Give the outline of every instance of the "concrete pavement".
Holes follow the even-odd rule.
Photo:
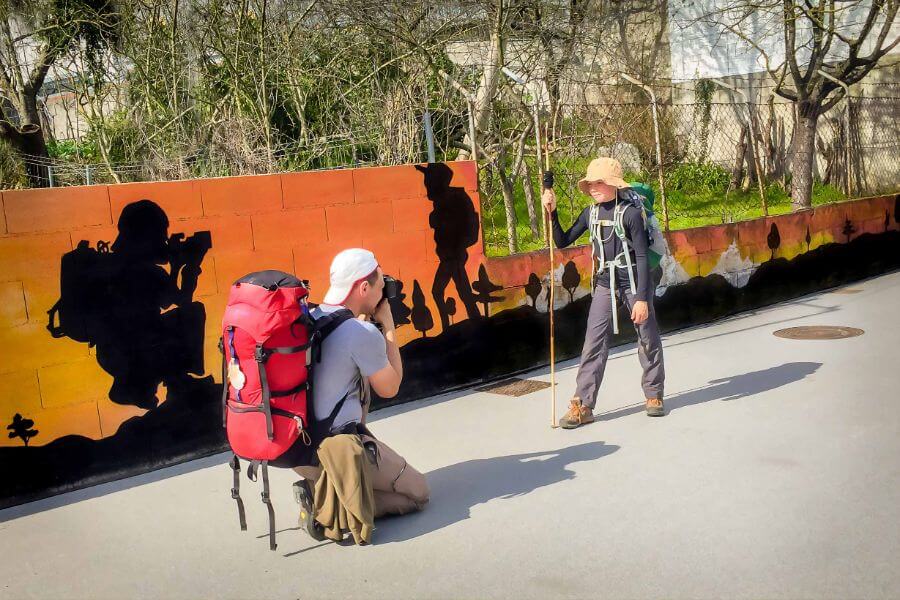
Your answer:
[[[574,431],[551,430],[548,391],[517,398],[474,392],[457,393],[375,412],[372,429],[430,477],[434,500],[422,514],[378,521],[373,546],[357,547],[314,542],[296,529],[290,472],[276,470],[272,476],[279,533],[277,552],[268,551],[265,511],[254,485],[241,481],[251,530],[241,533],[229,491],[231,475],[225,454],[0,512],[0,598],[550,598],[895,598],[900,596],[900,422],[897,390],[900,372],[900,272],[665,337],[668,417],[650,420],[641,412],[638,362],[632,347],[615,349],[599,399],[600,422]],[[831,341],[796,341],[773,337],[776,328],[813,324],[848,325],[866,330],[862,337]],[[577,364],[567,362],[559,372],[559,415],[573,390]],[[547,380],[546,369],[528,376]]]

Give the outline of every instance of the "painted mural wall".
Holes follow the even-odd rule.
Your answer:
[[[547,362],[548,257],[545,252],[488,260],[482,250],[476,165],[470,162],[198,180],[2,192],[0,199],[0,414],[7,435],[0,437],[0,476],[4,481],[0,507],[221,450],[219,323],[231,282],[248,272],[265,269],[286,270],[310,281],[314,302],[325,294],[329,262],[339,250],[357,245],[373,250],[384,268],[403,282],[402,296],[393,305],[407,375],[398,402],[501,376]],[[668,330],[900,266],[898,199],[885,197],[829,206],[812,211],[732,225],[675,232],[669,237],[671,252],[658,273],[657,303],[660,322]],[[590,251],[584,247],[559,251],[555,267],[559,356],[578,355],[590,293]],[[620,342],[630,339],[625,327]]]

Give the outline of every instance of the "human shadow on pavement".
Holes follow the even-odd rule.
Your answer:
[[[576,473],[566,467],[571,464],[599,459],[618,450],[620,446],[594,442],[561,449],[465,461],[437,469],[426,474],[431,490],[431,500],[422,512],[377,520],[374,542],[380,544],[409,540],[441,529],[469,518],[473,507],[497,499],[509,499],[524,495],[540,488],[576,478]]]
[[[805,362],[792,362],[765,369],[718,379],[710,380],[706,386],[674,394],[665,398],[665,404],[667,412],[694,405],[718,400],[729,401],[742,399],[776,389],[789,384],[797,382],[813,374],[821,367],[823,363]],[[633,414],[644,412],[645,406],[642,402],[598,414],[596,420],[607,421]]]

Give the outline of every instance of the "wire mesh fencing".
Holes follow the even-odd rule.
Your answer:
[[[659,159],[651,104],[634,103],[561,106],[556,119],[545,125],[550,166],[554,172],[560,217],[565,226],[591,201],[576,189],[590,159],[604,154],[621,160],[627,180],[650,184],[656,193],[655,209],[662,222],[666,212],[672,229],[710,224],[733,222],[758,216],[788,212],[792,209],[790,193],[795,158],[797,119],[793,104],[773,102],[763,104],[699,103],[658,105]],[[819,118],[814,145],[812,205],[895,191],[900,187],[900,98],[853,98],[849,104],[845,101]],[[535,223],[529,202],[539,209],[539,174],[533,147],[526,146],[526,168],[515,169],[513,162],[486,161],[481,166],[481,188],[485,211],[485,236],[489,253],[497,255],[543,247],[545,241],[541,222]],[[516,179],[510,194],[503,186],[512,174]],[[516,215],[512,227],[506,215]],[[515,210],[507,211],[510,198]]]
[[[500,94],[489,121],[476,134],[485,243],[489,254],[498,255],[539,249],[546,244],[539,188],[544,165],[537,165],[538,138],[555,175],[555,188],[562,221],[569,224],[591,200],[576,189],[590,159],[604,154],[621,160],[628,180],[651,184],[656,194],[656,210],[662,222],[667,213],[670,229],[741,220],[791,210],[790,191],[798,117],[792,103],[770,101],[764,104],[659,102],[655,125],[652,105],[647,102],[561,104],[538,115],[538,137],[530,105],[513,96]],[[300,140],[267,145],[246,142],[253,136],[218,134],[202,147],[181,147],[162,152],[151,147],[139,161],[117,162],[99,153],[57,153],[49,158],[0,152],[1,187],[60,186],[182,179],[423,162],[429,160],[426,112],[436,161],[470,157],[471,108],[450,90],[430,105],[410,100],[388,107],[364,130],[345,129]],[[900,97],[858,97],[842,102],[818,119],[813,166],[813,204],[895,191],[900,187]]]

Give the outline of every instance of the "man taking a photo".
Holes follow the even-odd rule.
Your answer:
[[[319,420],[333,418],[330,423],[324,423],[330,434],[358,434],[364,444],[374,443],[377,449],[369,474],[374,492],[376,517],[388,514],[402,514],[423,508],[428,501],[430,492],[424,476],[384,443],[374,438],[365,426],[372,390],[382,398],[392,398],[398,393],[403,375],[401,356],[395,337],[395,327],[389,303],[384,297],[384,274],[373,253],[362,249],[348,249],[334,257],[330,270],[330,287],[321,305],[312,312],[314,319],[347,308],[355,317],[342,322],[322,343],[320,363],[316,364],[313,373],[313,387],[314,413]],[[321,531],[314,519],[312,503],[314,483],[321,473],[321,466],[295,466],[295,470],[305,479],[295,484],[295,492],[303,508],[301,523],[314,538],[322,539]]]

